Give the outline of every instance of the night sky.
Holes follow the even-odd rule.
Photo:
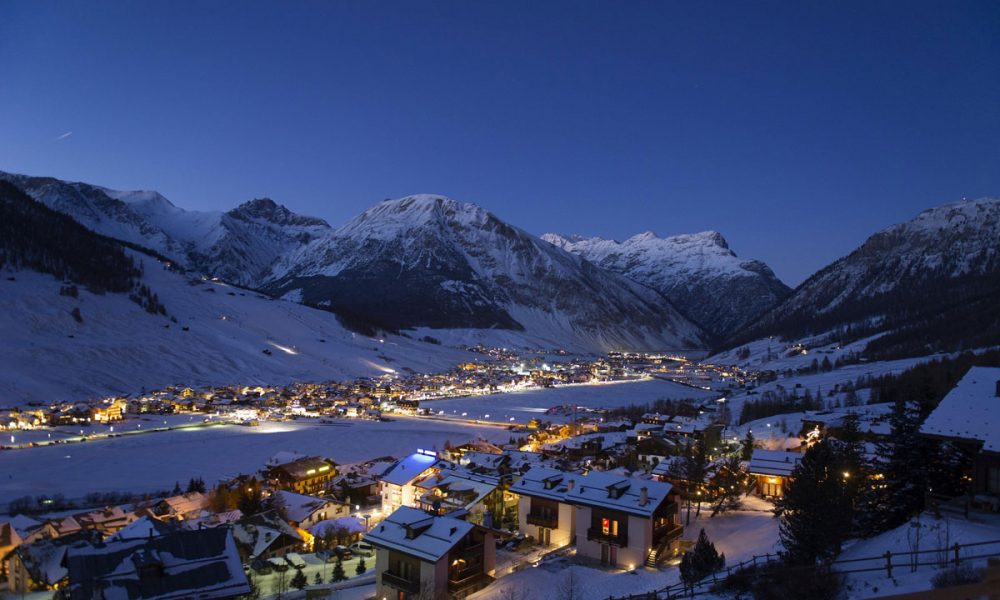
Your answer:
[[[479,204],[532,233],[556,231],[622,239],[649,228],[662,235],[717,229],[740,256],[764,259],[790,285],[850,250],[871,233],[945,201],[1000,194],[1000,2],[537,2],[206,2],[57,2],[0,0],[0,169],[95,183],[122,189],[156,189],[183,208],[218,211],[265,194],[301,213],[321,216],[337,226],[378,200],[421,192],[439,193]]]

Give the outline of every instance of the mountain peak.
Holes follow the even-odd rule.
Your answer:
[[[329,228],[328,224],[323,219],[296,214],[283,205],[276,202],[270,198],[264,197],[245,202],[228,213],[232,217],[243,220],[262,220],[279,225],[314,226]]]

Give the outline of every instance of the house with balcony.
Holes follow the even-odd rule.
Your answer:
[[[532,538],[541,545],[559,547],[573,544],[575,540],[575,507],[565,501],[565,494],[571,490],[579,476],[547,467],[533,467],[511,486],[511,492],[518,496],[518,529],[521,534]]]
[[[588,557],[605,565],[631,569],[643,565],[654,567],[666,558],[676,554],[684,527],[680,524],[678,495],[670,483],[635,479],[610,473],[592,471],[577,478],[564,495],[565,501],[575,507],[575,523],[577,556]]]
[[[439,460],[436,453],[423,450],[418,451],[389,465],[377,478],[380,486],[381,504],[381,509],[384,514],[390,514],[402,506],[414,507],[418,506],[418,499],[422,492],[415,486],[416,482],[438,471],[448,463]]]
[[[265,472],[266,479],[277,489],[289,490],[301,494],[314,494],[322,492],[326,486],[336,475],[336,464],[331,460],[316,456],[307,456],[293,461],[269,467]]]
[[[364,539],[376,548],[376,597],[399,600],[420,599],[447,600],[465,597],[483,588],[493,581],[495,574],[495,551],[494,536],[490,530],[456,518],[432,515],[415,508],[402,506],[373,528]]]
[[[606,565],[628,568],[644,565],[655,567],[664,559],[676,553],[683,530],[680,524],[678,496],[671,484],[657,481],[640,480],[609,473],[593,471],[585,474],[576,474],[544,467],[530,469],[510,490],[519,495],[519,529],[522,534],[532,536],[541,544],[564,545],[575,543],[578,556],[587,557]]]

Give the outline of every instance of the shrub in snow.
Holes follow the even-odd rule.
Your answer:
[[[982,580],[982,571],[978,569],[974,569],[971,565],[963,564],[943,570],[933,576],[931,582],[933,587],[937,589],[967,584],[978,583]]]

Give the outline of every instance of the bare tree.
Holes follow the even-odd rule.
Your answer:
[[[559,600],[581,600],[583,597],[583,590],[582,583],[578,577],[575,570],[571,568],[566,571],[564,576],[557,586],[556,592],[557,592],[556,598]]]

